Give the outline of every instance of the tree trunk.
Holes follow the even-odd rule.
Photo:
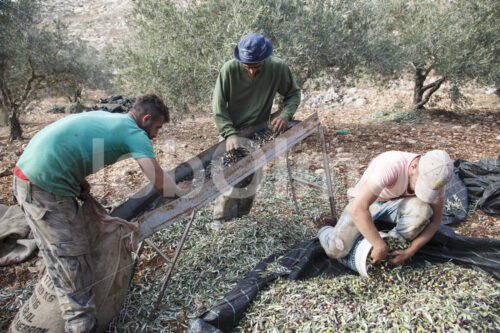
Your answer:
[[[10,129],[10,139],[11,141],[19,139],[22,139],[22,129],[19,122],[19,117],[18,112],[14,111],[13,111],[9,117]]]
[[[82,94],[82,90],[84,90],[80,87],[78,87],[75,91],[74,96],[74,100],[75,104],[76,102],[80,102]]]
[[[426,79],[430,71],[430,67],[429,69],[415,68],[414,82],[413,105],[413,109],[417,110],[424,109],[424,105],[428,102],[433,93],[439,89],[442,84],[447,78],[443,77],[427,85],[424,85]]]
[[[423,88],[426,77],[425,73],[422,69],[418,68],[415,70],[414,81],[413,103],[413,106],[419,105],[422,101],[423,96],[424,92]]]
[[[9,122],[9,120],[8,111],[2,108],[0,108],[0,126],[6,126]]]

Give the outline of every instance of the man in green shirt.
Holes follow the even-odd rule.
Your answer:
[[[238,131],[256,124],[269,120],[274,98],[277,92],[284,97],[284,107],[280,115],[273,120],[270,125],[274,131],[279,132],[286,130],[289,122],[300,103],[300,90],[287,64],[279,58],[271,56],[273,49],[271,42],[263,35],[251,33],[242,37],[234,51],[234,58],[223,65],[217,79],[213,96],[213,108],[215,123],[222,138],[226,140],[226,151],[234,151],[242,146],[242,140],[238,136]],[[214,212],[214,219],[221,221],[246,214],[250,211],[256,191],[252,191],[244,198],[235,198],[235,188],[220,196],[217,200]],[[249,180],[241,182],[247,184]]]
[[[102,111],[96,111],[68,116],[47,126],[33,137],[15,166],[13,192],[26,216],[57,293],[66,332],[90,332],[96,329],[95,307],[92,293],[93,275],[90,260],[89,241],[85,225],[76,217],[80,207],[76,197],[84,198],[90,187],[85,177],[122,159],[134,157],[157,191],[165,196],[184,195],[189,191],[189,184],[183,183],[177,186],[172,179],[165,174],[156,159],[150,139],[155,138],[163,124],[169,121],[168,109],[158,96],[151,94],[138,97],[134,107],[126,114],[114,114]]]

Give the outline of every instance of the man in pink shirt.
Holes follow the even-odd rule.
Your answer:
[[[429,241],[438,229],[442,219],[445,185],[451,180],[453,173],[453,164],[448,154],[442,150],[433,150],[421,155],[397,151],[384,152],[373,159],[361,179],[354,188],[347,190],[350,201],[344,210],[336,226],[326,226],[320,229],[318,233],[319,240],[327,255],[332,258],[342,258],[348,254],[360,233],[368,240],[373,247],[370,257],[376,262],[384,260],[388,253],[388,246],[380,236],[373,221],[379,220],[397,224],[389,233],[395,236],[402,237],[411,242],[408,248],[390,253],[392,257],[388,262],[397,265],[412,257],[419,249]]]

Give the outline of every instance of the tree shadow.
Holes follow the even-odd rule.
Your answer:
[[[432,121],[444,121],[464,123],[473,123],[490,122],[500,118],[500,109],[487,110],[477,109],[465,109],[462,111],[457,111],[438,108],[433,109],[427,109],[420,111],[428,119]]]

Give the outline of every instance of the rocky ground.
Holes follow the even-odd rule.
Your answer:
[[[51,24],[52,20],[58,19],[67,25],[70,36],[78,37],[86,41],[97,50],[101,50],[107,46],[116,47],[120,47],[126,43],[131,30],[129,27],[129,15],[133,6],[133,0],[75,0],[71,1],[61,0],[48,0],[43,2],[41,9],[41,18],[40,25]]]

